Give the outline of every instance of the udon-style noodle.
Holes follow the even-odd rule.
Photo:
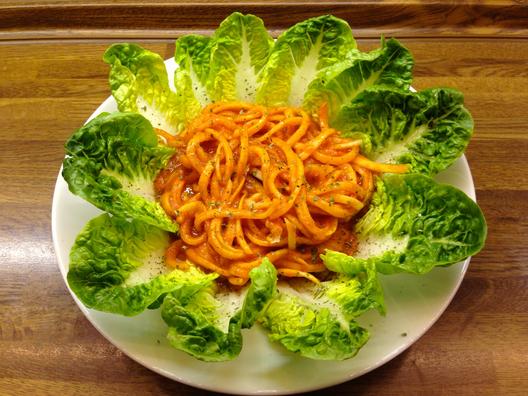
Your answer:
[[[247,282],[250,270],[259,265],[263,257],[268,257],[280,275],[288,277],[303,277],[318,283],[317,274],[327,270],[318,255],[325,247],[351,254],[355,251],[354,237],[348,224],[368,203],[374,189],[374,175],[379,172],[401,173],[406,171],[406,165],[390,165],[373,162],[360,154],[360,141],[341,137],[339,132],[328,125],[327,106],[322,106],[318,115],[312,117],[302,109],[287,107],[270,108],[246,103],[232,102],[209,104],[194,121],[177,137],[157,129],[159,137],[168,145],[177,149],[176,153],[154,182],[162,208],[180,224],[179,238],[173,241],[166,253],[167,265],[184,269],[188,267],[188,261],[221,275],[234,285],[242,285]]]

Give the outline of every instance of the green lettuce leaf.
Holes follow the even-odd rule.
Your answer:
[[[250,273],[251,284],[244,289],[239,291],[232,290],[222,291],[217,284],[212,281],[192,293],[182,288],[168,295],[164,300],[162,307],[162,317],[169,327],[167,338],[172,346],[204,361],[222,361],[234,359],[240,353],[242,346],[242,336],[241,329],[251,327],[276,292],[276,281],[277,275],[275,267],[265,258],[259,267],[253,269]]]
[[[230,101],[239,100],[254,103],[255,93],[259,84],[261,71],[268,59],[273,42],[261,19],[253,15],[246,15],[236,12],[225,19],[215,32],[211,39],[208,77],[205,81],[209,95],[213,101]]]
[[[454,89],[438,88],[425,90],[418,93],[382,88],[368,90],[357,96],[352,103],[342,108],[333,125],[346,136],[352,136],[363,139],[363,149],[369,158],[379,162],[409,164],[410,172],[434,175],[450,166],[465,150],[473,132],[473,119],[463,104],[463,95]]]
[[[206,36],[191,34],[180,37],[176,42],[175,49],[175,61],[178,66],[175,72],[175,86],[176,92],[187,92],[190,88],[202,107],[212,102],[207,92],[207,84],[209,75],[212,38]]]
[[[343,107],[351,104],[360,93],[374,86],[405,90],[409,89],[412,78],[413,59],[409,51],[395,39],[381,41],[381,47],[368,53],[362,53],[358,51],[353,51],[349,53],[347,58],[321,71],[316,78],[309,86],[304,98],[303,107],[311,111],[316,111],[322,103],[327,103],[330,123],[333,127],[333,123]]]
[[[367,341],[369,337],[369,332],[353,320],[369,309],[376,309],[384,315],[385,309],[382,290],[374,267],[369,264],[359,269],[353,276],[342,275],[332,280],[315,285],[304,281],[300,285],[283,283],[279,287],[279,291],[259,320],[267,331],[271,341],[278,341],[287,349],[308,358],[322,360],[341,360],[353,357]]]
[[[150,123],[142,115],[131,113],[103,113],[75,132],[65,144],[67,156],[63,163],[63,176],[67,183],[71,192],[85,199],[100,209],[120,217],[137,219],[165,230],[174,232],[178,230],[178,226],[165,212],[155,198],[153,181],[158,172],[163,169],[174,152],[171,148],[158,145],[157,138]]]
[[[329,15],[326,15],[305,20],[291,27],[278,37],[274,45],[268,62],[263,72],[262,84],[257,93],[257,102],[269,106],[279,106],[283,105],[300,106],[310,83],[314,80],[320,70],[332,65],[345,59],[349,51],[356,48],[356,44],[349,26],[346,21]]]
[[[327,298],[339,306],[345,318],[349,320],[358,317],[365,312],[371,309],[377,309],[383,316],[386,312],[383,291],[377,275],[376,268],[370,264],[366,264],[365,266],[357,268],[357,271],[352,275],[341,275],[330,281],[321,282],[318,288],[326,294]]]
[[[89,221],[85,227],[77,237],[70,253],[70,261],[67,279],[69,286],[86,307],[101,311],[130,316],[137,315],[155,303],[167,293],[175,291],[191,293],[216,279],[216,274],[207,275],[192,267],[189,271],[168,270],[164,263],[164,253],[169,244],[169,233],[139,221],[130,222],[107,214],[103,214]]]
[[[179,88],[177,92],[171,90],[165,65],[163,60],[160,56],[137,45],[124,43],[125,44],[114,44],[107,49],[103,57],[104,61],[111,66],[109,80],[112,93],[121,112],[135,112],[143,115],[151,122],[154,127],[162,129],[174,135],[182,131],[187,121],[195,117],[200,110],[200,104],[194,95],[191,85],[191,81],[189,76],[180,75],[177,79],[179,83]]]
[[[203,107],[212,101],[233,101],[238,100],[250,102],[254,102],[255,93],[260,82],[261,71],[268,59],[273,42],[261,19],[253,15],[244,15],[236,11],[225,19],[211,37],[191,34],[181,37],[176,41],[175,60],[179,67],[176,71],[175,78],[176,91],[187,90],[190,82],[191,88]]]
[[[358,269],[368,264],[375,266],[377,270],[385,274],[404,272],[419,274],[426,273],[436,266],[451,265],[477,253],[483,247],[487,231],[485,220],[479,206],[461,191],[452,186],[439,184],[427,176],[418,174],[402,175],[388,174],[377,180],[377,189],[367,212],[357,223],[355,229],[358,235],[358,252],[352,257],[339,252],[327,251],[324,256],[326,267],[333,271],[353,275]]]

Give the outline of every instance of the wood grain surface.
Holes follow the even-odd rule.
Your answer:
[[[279,30],[295,20],[335,9],[337,14],[358,22],[360,14],[370,21],[361,23],[359,45],[362,50],[378,45],[376,30],[400,32],[403,43],[412,51],[416,61],[414,86],[418,89],[436,86],[460,88],[475,119],[475,133],[466,154],[473,173],[479,203],[485,214],[490,229],[485,249],[471,261],[470,268],[454,300],[435,325],[413,346],[383,367],[352,381],[317,393],[379,395],[398,394],[525,394],[528,387],[528,182],[528,23],[521,18],[527,7],[523,2],[474,2],[457,7],[446,3],[407,3],[409,16],[405,22],[403,7],[389,1],[385,9],[377,2],[366,2],[366,10],[357,2],[311,2],[309,7],[278,2],[246,2],[239,0],[227,3],[196,2],[198,9],[188,3],[174,20],[185,22],[180,29],[160,14],[126,15],[129,20],[121,23],[124,0],[100,5],[83,1],[50,1],[47,8],[36,0],[10,1],[0,6],[0,395],[38,394],[155,394],[204,395],[209,393],[174,382],[143,368],[107,342],[90,324],[76,306],[61,279],[52,245],[50,220],[53,189],[63,156],[63,144],[108,95],[107,68],[101,59],[105,47],[117,37],[129,37],[168,59],[175,46],[167,34],[196,29],[210,30],[230,8],[263,10],[267,23]],[[106,8],[106,16],[69,20],[64,13],[51,18],[50,9],[71,8],[81,15]],[[450,7],[451,12],[442,20],[440,15],[429,15],[428,10],[444,10]],[[505,11],[486,16],[485,11],[501,5]],[[194,12],[206,6],[211,9],[203,19]],[[377,5],[383,17],[367,14]],[[481,10],[469,18],[463,17],[471,8]],[[161,10],[169,2],[159,1],[156,6]],[[430,20],[435,30],[424,31]],[[97,35],[84,34],[97,28]],[[399,12],[389,19],[391,9]],[[454,22],[456,16],[467,24]],[[143,7],[136,0],[132,6]]]
[[[215,0],[181,1],[105,0],[7,0],[0,3],[0,39],[87,38],[130,37],[172,38],[188,30],[209,31],[215,28],[220,21],[233,11],[256,14],[263,18],[267,27],[273,31],[282,29],[311,16],[330,13],[349,21],[357,35],[364,37],[379,37],[380,33],[402,37],[419,35],[423,37],[449,36],[528,37],[528,4],[523,0],[472,0],[468,1],[408,0],[292,0],[241,0],[221,1]]]

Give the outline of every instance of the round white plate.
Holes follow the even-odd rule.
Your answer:
[[[97,330],[113,344],[131,358],[149,369],[174,380],[200,388],[233,394],[286,394],[314,390],[344,382],[371,371],[395,357],[411,345],[431,327],[445,310],[458,289],[469,263],[469,257],[466,261],[447,268],[438,268],[425,275],[419,276],[404,274],[381,276],[387,308],[387,315],[383,317],[373,311],[365,314],[358,321],[371,332],[371,338],[354,358],[342,362],[309,360],[290,353],[278,345],[269,343],[263,330],[257,326],[249,330],[244,330],[244,345],[241,353],[234,361],[218,363],[207,363],[199,361],[169,346],[165,337],[167,328],[158,311],[147,311],[135,317],[129,318],[88,309],[71,293],[80,309]],[[69,252],[77,235],[90,219],[102,212],[80,198],[71,194],[64,179],[59,173],[55,188],[52,210],[52,234],[60,270],[65,280],[69,264]],[[455,185],[475,201],[475,192],[472,178],[466,158],[462,157],[451,167],[437,176],[437,181]],[[110,112],[118,110],[111,96],[93,113],[90,119],[104,111]],[[176,67],[172,59],[166,62],[170,77]]]

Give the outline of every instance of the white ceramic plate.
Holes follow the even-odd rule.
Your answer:
[[[344,382],[371,371],[395,357],[411,345],[431,327],[445,310],[458,289],[469,263],[468,259],[448,268],[438,268],[425,275],[419,276],[405,274],[381,276],[387,307],[387,315],[382,317],[375,312],[367,312],[358,321],[371,332],[371,338],[354,359],[340,362],[315,361],[300,357],[268,341],[264,331],[258,326],[244,332],[244,345],[241,354],[234,361],[206,364],[170,347],[165,337],[167,328],[158,311],[147,311],[135,317],[129,318],[88,309],[72,294],[73,298],[86,317],[103,336],[132,359],[155,372],[174,380],[200,388],[233,394],[286,394],[314,390]],[[52,212],[52,234],[60,269],[65,281],[69,263],[69,252],[77,235],[90,219],[102,212],[80,198],[71,194],[64,179],[59,173],[54,193]],[[475,192],[472,178],[466,158],[462,157],[451,167],[437,176],[437,181],[455,185],[475,201]],[[111,96],[93,113],[90,119],[104,111],[110,112],[118,110]],[[166,62],[170,77],[176,67],[172,59]]]

